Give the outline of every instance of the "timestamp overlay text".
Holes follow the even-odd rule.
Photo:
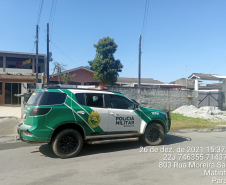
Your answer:
[[[195,146],[180,147],[172,148],[167,146],[160,146],[156,147],[152,146],[150,147],[140,147],[139,152],[144,153],[159,153],[162,157],[162,161],[158,161],[158,168],[161,169],[186,169],[184,168],[191,169],[200,169],[203,171],[202,174],[204,176],[210,176],[213,184],[226,184],[226,146],[209,146],[205,147]]]

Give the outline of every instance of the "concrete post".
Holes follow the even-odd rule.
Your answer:
[[[223,93],[223,110],[226,110],[226,79],[223,79],[223,85],[222,89]]]
[[[198,77],[197,79],[196,77],[195,82],[194,90],[198,91]]]
[[[27,92],[27,83],[21,83],[21,94],[23,94]],[[24,97],[21,97],[21,118],[23,118],[24,111],[24,107],[23,100],[24,102]]]
[[[6,64],[6,56],[3,56],[3,72],[5,72]]]
[[[32,58],[32,73],[36,72],[35,71],[34,66],[34,64],[35,66],[34,61],[36,59]]]

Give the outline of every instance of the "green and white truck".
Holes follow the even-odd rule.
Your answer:
[[[61,158],[67,158],[76,156],[80,151],[84,142],[91,144],[96,144],[117,142],[130,141],[135,141],[141,138],[148,145],[159,145],[163,140],[165,135],[170,129],[171,122],[170,113],[155,109],[142,107],[124,95],[118,92],[112,92],[103,90],[83,89],[67,89],[56,87],[54,87],[36,90],[32,95],[25,106],[23,121],[18,127],[18,132],[21,140],[30,143],[47,143],[51,144],[55,154]]]

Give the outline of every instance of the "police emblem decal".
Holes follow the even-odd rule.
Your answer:
[[[96,128],[99,124],[101,120],[101,118],[97,111],[92,111],[88,118],[88,122],[89,124],[92,128]]]

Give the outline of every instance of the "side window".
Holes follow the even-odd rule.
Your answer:
[[[115,95],[110,95],[110,107],[114,109],[125,109],[132,110],[133,108],[133,103],[127,99],[123,97]]]
[[[83,93],[76,93],[75,96],[79,104],[84,105],[85,105],[85,94]]]
[[[62,104],[65,102],[66,97],[66,93],[51,92],[50,91],[48,100],[47,105]]]
[[[90,93],[86,93],[86,106],[95,107],[103,108],[104,107],[103,104],[104,106],[103,101],[103,94],[96,94]]]

